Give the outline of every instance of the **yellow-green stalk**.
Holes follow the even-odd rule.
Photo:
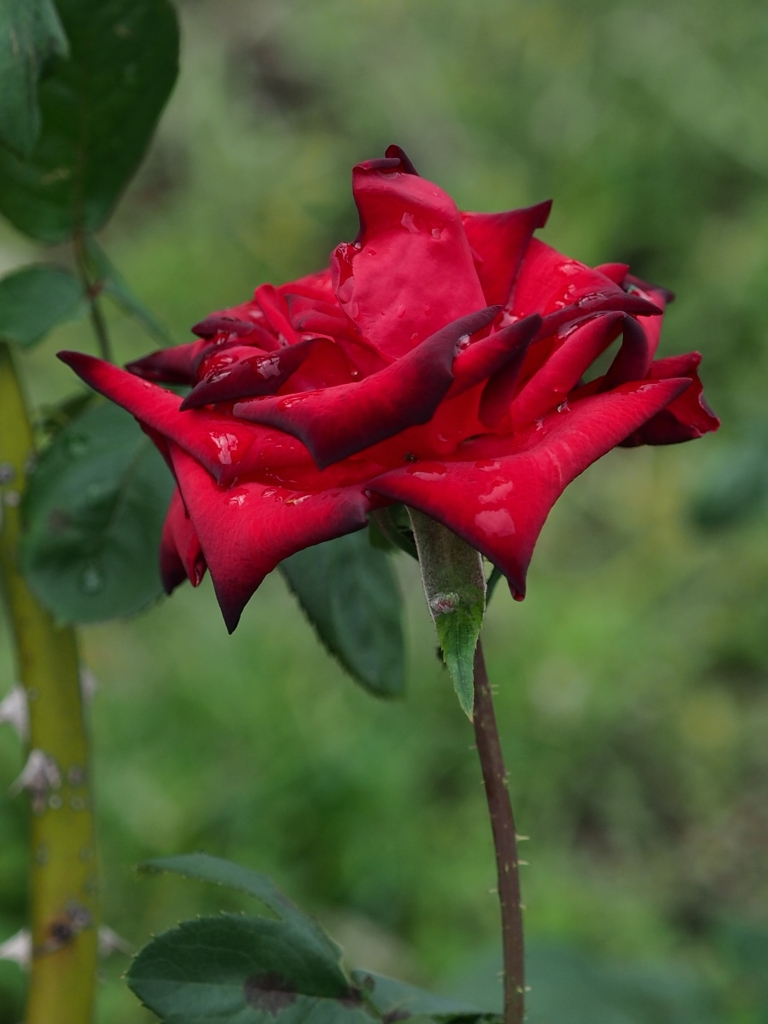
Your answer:
[[[90,1024],[93,1015],[98,955],[99,880],[95,843],[88,737],[84,717],[76,636],[73,628],[58,626],[27,587],[19,568],[20,498],[35,446],[31,425],[9,345],[0,343],[0,580],[6,601],[20,681],[26,693],[29,713],[29,756],[24,780],[31,800],[30,857],[30,899],[32,956],[25,1024]]]

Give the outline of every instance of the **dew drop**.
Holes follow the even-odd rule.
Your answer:
[[[505,509],[498,509],[478,512],[475,517],[475,523],[478,529],[488,537],[502,537],[515,535],[516,530],[514,522],[509,512]]]
[[[67,438],[66,445],[67,454],[74,458],[82,457],[88,449],[88,439],[82,435],[78,434],[72,434]]]
[[[407,211],[402,215],[401,222],[402,226],[411,233],[416,234],[420,232],[415,220],[413,213]]]
[[[82,592],[88,595],[93,595],[99,593],[105,586],[105,577],[103,571],[96,562],[89,562],[84,568],[80,574],[79,585]]]
[[[439,465],[435,465],[428,469],[418,468],[418,465],[407,469],[408,473],[418,479],[430,481],[440,479],[445,476],[447,471],[445,466]]]
[[[102,482],[98,481],[92,481],[86,488],[85,494],[86,498],[89,502],[93,503],[101,499],[109,489],[109,486]]]

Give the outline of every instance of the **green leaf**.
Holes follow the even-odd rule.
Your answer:
[[[413,558],[418,560],[418,556],[408,513],[404,505],[397,503],[371,512],[371,523],[377,532],[373,543],[383,547],[378,535],[394,549],[402,550]]]
[[[485,1011],[467,1002],[432,994],[418,987],[365,970],[352,971],[352,978],[365,994],[366,1001],[383,1017],[387,1017],[392,1020],[400,1020],[423,1016],[439,1020],[461,1020],[494,1019],[497,1015]]]
[[[307,945],[302,934],[287,922],[225,914],[182,923],[179,927],[158,936],[138,954],[127,974],[128,985],[141,1001],[168,1024],[270,1024],[303,1024],[310,1016],[314,1024],[370,1024],[374,1019],[361,1008],[359,994],[351,987],[339,965],[319,955],[313,945]]]
[[[93,236],[89,235],[86,239],[86,254],[97,286],[103,294],[109,297],[120,309],[139,323],[150,337],[163,347],[175,345],[174,339],[152,313],[133,292],[130,287]]]
[[[401,617],[402,600],[396,578],[386,554],[368,543],[365,533],[355,533],[304,550],[281,562],[280,569],[322,642],[352,676],[370,691],[378,696],[395,696],[403,693],[405,656]]]
[[[280,918],[294,927],[308,947],[314,944],[318,950],[324,950],[335,962],[339,962],[341,953],[340,949],[318,922],[301,911],[279,890],[268,876],[250,870],[230,861],[199,852],[192,854],[155,859],[139,864],[139,870],[148,873],[165,872],[177,874],[195,880],[209,882],[246,893],[257,899]]]
[[[485,613],[486,584],[481,555],[448,529],[420,512],[409,508],[427,603],[434,622],[445,662],[451,676],[461,707],[471,720],[474,706],[474,655]]]
[[[63,429],[43,455],[26,488],[23,506],[25,533],[22,543],[22,565],[31,589],[61,622],[91,622],[131,614],[161,594],[157,554],[162,527],[173,486],[172,477],[155,448],[130,415],[114,405],[105,403],[89,408]]]
[[[80,284],[74,276],[64,269],[48,265],[34,265],[15,271],[0,279],[0,338],[24,346],[31,346],[40,341],[57,325],[80,315],[86,308],[85,298]]]
[[[140,870],[151,872],[167,871],[197,880],[216,883],[254,896],[277,916],[277,920],[226,915],[184,923],[178,928],[158,937],[139,954],[128,974],[129,985],[148,1007],[167,1021],[188,1024],[198,1021],[249,1024],[278,1017],[287,1024],[298,1023],[308,1014],[328,1024],[370,1024],[371,1018],[360,1009],[361,999],[341,967],[341,950],[316,921],[301,912],[267,877],[225,860],[198,853],[153,860],[140,865]]]
[[[7,150],[0,151],[0,211],[20,230],[44,242],[59,242],[79,231],[95,230],[103,225],[144,154],[177,75],[178,51],[178,27],[175,12],[168,0],[59,0],[58,9],[70,46],[70,57],[60,62],[38,88],[43,125],[38,142],[26,161]]]
[[[492,570],[487,580],[486,591],[486,605],[488,604],[495,591],[498,584],[503,577],[503,574],[497,566],[493,566]]]
[[[39,136],[41,119],[38,103],[38,82],[54,57],[67,55],[68,49],[67,40],[53,0],[3,0],[0,4],[0,140],[24,158],[31,153]]]

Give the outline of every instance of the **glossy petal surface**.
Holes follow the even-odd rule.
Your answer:
[[[589,466],[657,412],[689,386],[687,378],[627,386],[614,393],[587,398],[569,410],[547,416],[524,450],[508,456],[470,462],[427,462],[395,470],[372,482],[374,492],[418,509],[447,526],[502,569],[517,597],[525,596],[527,570],[535,543],[550,510],[566,486]]]
[[[456,346],[462,336],[472,334],[486,326],[499,311],[497,306],[460,319],[438,332],[394,364],[360,382],[281,398],[263,399],[235,405],[235,416],[278,428],[299,437],[310,451],[318,467],[322,468],[367,448],[411,426],[426,422],[431,418],[453,381],[452,367]]]
[[[265,576],[285,558],[304,548],[365,527],[372,502],[364,495],[362,486],[337,489],[311,494],[253,482],[243,483],[228,489],[220,488],[198,462],[178,446],[171,445],[171,456],[179,488],[213,580],[216,593],[228,630],[233,631],[246,604]]]
[[[447,324],[487,305],[459,213],[452,199],[434,184],[418,176],[361,164],[353,172],[353,189],[360,216],[361,228],[357,243],[338,246],[332,257],[333,282],[339,303],[366,339],[387,356],[401,357]]]

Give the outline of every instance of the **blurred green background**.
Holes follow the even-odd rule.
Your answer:
[[[124,275],[181,342],[206,312],[246,299],[258,283],[292,278],[323,265],[333,244],[356,234],[349,168],[395,141],[464,208],[490,211],[556,199],[544,239],[586,262],[628,261],[635,272],[678,291],[665,325],[661,354],[700,349],[708,397],[725,422],[721,435],[680,447],[613,452],[573,484],[550,517],[533,562],[528,599],[516,606],[500,588],[489,615],[486,642],[520,830],[527,835],[524,894],[531,951],[531,1020],[540,1024],[759,1024],[768,1021],[768,546],[762,502],[768,415],[764,407],[768,345],[768,14],[758,0],[637,2],[537,0],[188,0],[180,5],[184,33],[181,78],[147,159],[103,240]],[[380,703],[358,690],[325,654],[277,575],[268,579],[228,639],[209,585],[182,591],[132,620],[82,630],[85,658],[101,684],[92,707],[107,923],[136,946],[182,917],[247,905],[231,895],[169,878],[138,880],[131,867],[145,857],[202,848],[270,873],[296,900],[313,910],[345,946],[351,962],[449,990],[484,991],[497,983],[493,857],[472,738],[440,663],[412,563],[400,565],[408,610],[409,694],[403,703]],[[0,942],[23,924],[25,903],[25,813],[21,800],[0,797]],[[60,347],[93,349],[86,322],[68,326],[22,359],[30,392],[39,405],[77,389],[53,354]],[[149,1020],[118,978],[127,961],[117,955],[105,964],[99,1024],[139,1024]],[[0,1023],[16,1024],[22,981],[15,965],[0,962]],[[121,361],[154,347],[130,321],[114,316],[111,324]],[[36,254],[5,225],[0,228],[0,273]],[[0,732],[0,788],[20,770],[20,744],[7,728]],[[7,634],[0,635],[0,694],[14,681]]]

